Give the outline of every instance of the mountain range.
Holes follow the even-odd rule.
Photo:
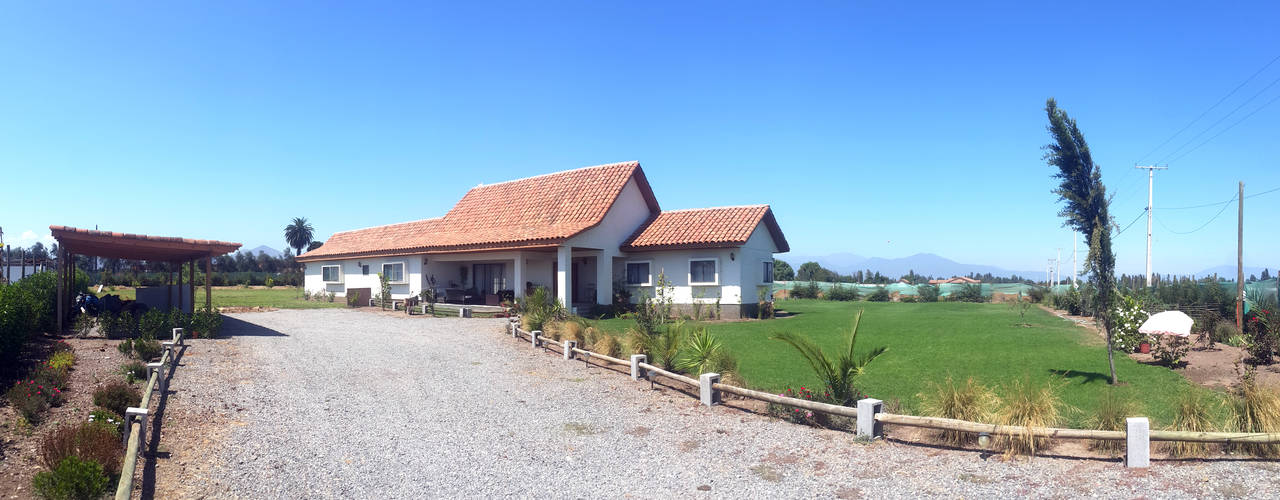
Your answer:
[[[264,245],[259,246],[248,250],[241,250],[255,256],[260,252],[266,253],[269,256],[275,258],[281,258],[283,255],[282,251]]]
[[[850,274],[860,270],[870,270],[889,277],[897,277],[905,275],[912,271],[919,275],[941,277],[962,276],[971,273],[1008,277],[1015,274],[1022,277],[1043,277],[1043,271],[1013,271],[995,266],[960,263],[932,253],[922,253],[900,258],[865,257],[850,253],[838,253],[822,256],[783,255],[779,260],[785,261],[796,269],[803,263],[812,261],[817,262],[825,268],[844,274]]]

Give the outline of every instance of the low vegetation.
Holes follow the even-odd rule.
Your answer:
[[[993,390],[978,383],[973,377],[969,377],[962,383],[957,383],[950,375],[943,382],[930,382],[928,390],[917,395],[921,401],[920,410],[923,415],[976,422],[991,422],[1001,403],[1000,399]],[[963,446],[976,442],[978,436],[974,433],[948,430],[941,432],[940,438],[945,444],[953,446]]]

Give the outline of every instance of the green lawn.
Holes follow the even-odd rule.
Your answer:
[[[287,309],[302,309],[340,307],[346,307],[345,299],[338,297],[334,302],[308,301],[302,300],[300,288],[294,287],[253,288],[229,287],[214,287],[212,291],[214,307],[248,307],[257,306]],[[106,288],[98,295],[115,294],[124,299],[134,299],[136,295],[134,288],[118,287],[113,291]],[[205,301],[204,287],[197,286],[195,303],[202,308]]]
[[[769,338],[773,333],[788,330],[808,336],[831,354],[842,348],[856,310],[865,309],[858,340],[859,353],[883,344],[889,351],[872,363],[857,384],[862,392],[883,400],[899,400],[905,412],[916,413],[919,403],[918,393],[949,375],[961,380],[970,376],[984,384],[996,388],[1024,378],[1041,385],[1052,378],[1062,385],[1060,395],[1067,404],[1080,410],[1066,415],[1072,426],[1083,426],[1096,407],[1101,391],[1108,389],[1108,372],[1105,343],[1095,334],[1037,308],[1028,311],[1025,320],[1031,327],[1017,326],[1024,321],[1009,306],[996,304],[835,302],[815,300],[791,300],[778,302],[779,308],[794,316],[766,321],[724,322],[707,324],[737,358],[741,374],[752,387],[776,391],[788,386],[818,386],[806,361],[788,345]],[[1130,398],[1140,400],[1145,414],[1153,419],[1153,425],[1168,424],[1177,395],[1190,390],[1203,390],[1165,367],[1142,365],[1119,353],[1115,363],[1122,385],[1114,388]],[[610,319],[596,322],[602,330],[619,333],[633,324],[631,320]]]

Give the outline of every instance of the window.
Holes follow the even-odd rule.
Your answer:
[[[405,279],[405,263],[401,262],[396,262],[392,263],[384,263],[382,266],[382,274],[387,278],[390,283],[406,283]]]
[[[322,281],[329,283],[341,283],[342,279],[341,266],[336,265],[321,266],[322,274]]]
[[[763,272],[762,283],[772,283],[774,274],[774,263],[771,261],[764,261],[763,264]]]
[[[626,265],[626,284],[634,286],[647,286],[651,285],[650,262],[628,262]]]
[[[689,281],[691,285],[698,284],[709,284],[713,285],[718,283],[717,266],[717,259],[692,259],[690,262]]]
[[[368,275],[369,273],[369,265],[362,265],[362,274],[364,275]]]
[[[495,294],[499,291],[506,289],[505,272],[505,265],[500,263],[494,264],[474,264],[472,274],[474,287],[481,295]]]

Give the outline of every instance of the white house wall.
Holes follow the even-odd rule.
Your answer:
[[[767,283],[773,279],[771,275],[766,282],[763,263],[775,261],[773,255],[778,250],[768,228],[763,224],[758,224],[744,246],[740,248],[742,271],[742,291],[747,302],[755,302],[762,294],[768,301],[772,301],[771,287]],[[763,294],[759,292],[765,290]]]
[[[405,262],[407,283],[391,285],[392,298],[401,299],[416,295],[421,291],[422,256],[402,256],[397,257],[358,258],[328,261],[307,262],[304,277],[304,286],[307,291],[314,293],[319,291],[331,292],[340,297],[346,297],[346,289],[361,288],[369,288],[372,296],[376,296],[381,288],[378,276],[384,263]],[[343,274],[341,283],[326,283],[322,281],[321,267],[340,264]],[[369,275],[363,275],[361,265],[369,265]]]

